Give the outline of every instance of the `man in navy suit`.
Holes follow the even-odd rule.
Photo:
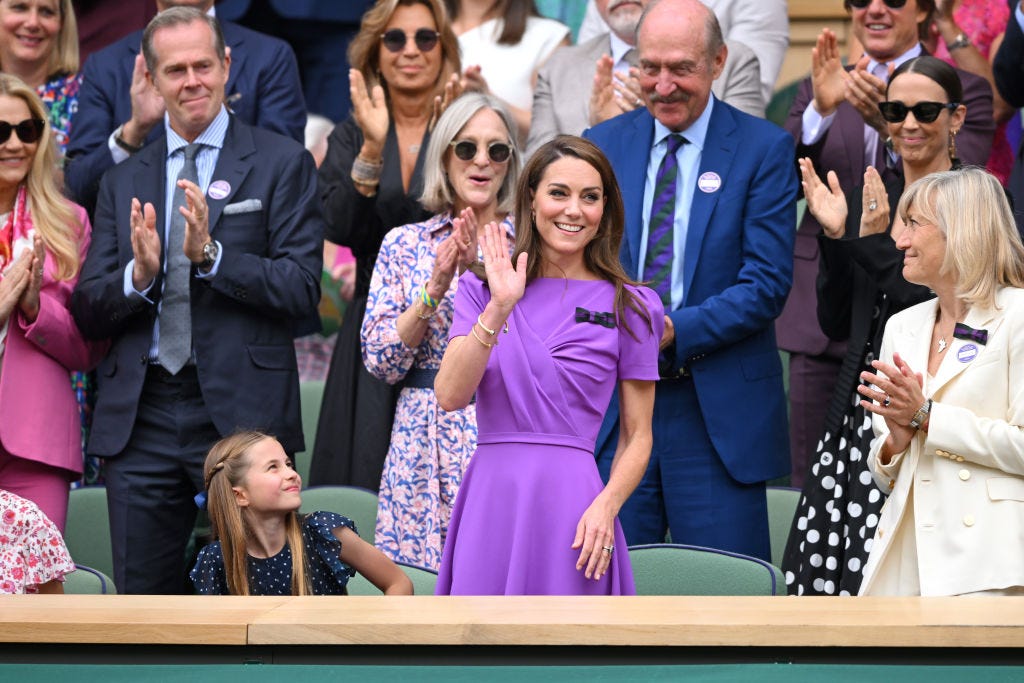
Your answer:
[[[164,112],[163,102],[147,81],[140,47],[142,32],[138,30],[91,56],[84,65],[79,102],[67,154],[66,181],[70,197],[93,213],[100,181],[103,173],[161,135]],[[223,22],[221,26],[232,61],[231,73],[225,91],[227,106],[241,121],[289,136],[300,142],[304,140],[306,111],[297,64],[293,51],[285,42],[229,22]],[[214,0],[156,0],[159,12],[174,6],[194,6],[206,13],[213,6]]]
[[[105,175],[100,190],[91,244],[72,302],[72,313],[86,337],[112,340],[111,350],[98,369],[97,403],[87,451],[105,459],[116,585],[121,593],[180,593],[184,586],[184,550],[196,516],[195,494],[204,489],[203,461],[212,442],[241,428],[257,428],[275,435],[289,454],[303,449],[298,378],[292,335],[294,321],[314,315],[318,302],[323,227],[312,157],[294,140],[243,123],[222,105],[232,62],[215,19],[195,9],[178,7],[156,15],[142,38],[148,78],[167,105],[167,121],[161,137]],[[191,166],[195,180],[184,179]]]
[[[791,286],[794,210],[797,182],[792,162],[793,142],[779,127],[739,111],[710,95],[712,82],[721,72],[728,53],[715,15],[697,0],[660,0],[647,6],[638,31],[641,86],[646,107],[612,119],[585,133],[604,150],[616,170],[626,210],[626,227],[621,256],[626,272],[637,279],[653,281],[648,242],[653,224],[664,224],[664,218],[649,219],[672,135],[685,137],[675,154],[678,171],[675,182],[670,289],[654,413],[654,443],[647,473],[618,515],[630,545],[664,541],[667,526],[674,542],[709,546],[769,558],[765,481],[788,471],[788,445],[782,371],[772,327]],[[597,441],[599,467],[607,480],[618,437],[618,399],[611,406]]]

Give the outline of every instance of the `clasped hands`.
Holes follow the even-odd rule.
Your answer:
[[[45,247],[40,235],[34,235],[32,248],[24,248],[21,253],[0,280],[0,326],[9,319],[16,308],[20,310],[26,321],[30,324],[36,321],[39,311],[43,272],[45,267]]]
[[[153,204],[148,202],[143,206],[137,198],[132,198],[130,219],[131,241],[134,259],[132,277],[133,287],[138,291],[143,291],[151,285],[161,268],[161,243],[156,224],[156,213]],[[185,232],[183,250],[186,257],[194,264],[201,264],[204,260],[203,249],[210,240],[208,207],[204,195],[198,185],[188,180],[178,180],[177,185],[185,191],[186,206],[177,208],[185,220]]]
[[[886,449],[889,454],[897,454],[907,449],[917,430],[909,424],[926,400],[923,391],[923,375],[914,372],[898,353],[894,353],[892,365],[879,360],[872,361],[872,366],[877,372],[862,372],[860,376],[862,381],[868,383],[859,385],[856,391],[865,398],[859,404],[867,410],[884,418],[889,434],[887,438]]]

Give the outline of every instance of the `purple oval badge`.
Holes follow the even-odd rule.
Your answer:
[[[208,191],[208,195],[215,200],[221,200],[228,196],[231,190],[230,184],[224,180],[217,180],[210,184]]]
[[[697,183],[700,190],[706,193],[712,193],[718,190],[721,186],[722,182],[720,177],[717,173],[708,171],[700,175]]]
[[[964,345],[958,350],[957,355],[958,361],[962,363],[967,363],[973,361],[978,354],[979,350],[977,346],[973,343],[969,343]]]

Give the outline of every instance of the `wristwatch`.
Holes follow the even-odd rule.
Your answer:
[[[219,247],[216,241],[210,240],[203,248],[203,260],[199,267],[206,269],[212,268],[219,255]]]
[[[972,44],[967,36],[962,32],[956,36],[955,41],[947,43],[947,50],[951,53],[956,50],[963,48],[968,47]]]
[[[133,154],[140,151],[143,147],[142,145],[134,145],[125,141],[122,137],[123,125],[117,128],[114,134],[114,142],[119,147],[130,154]]]
[[[932,399],[927,399],[923,405],[918,410],[910,421],[909,425],[915,429],[919,429],[926,421],[932,406]]]

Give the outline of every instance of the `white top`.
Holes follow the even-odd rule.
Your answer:
[[[492,94],[521,109],[531,109],[533,97],[533,74],[569,33],[569,28],[558,22],[547,18],[529,17],[525,31],[519,43],[515,45],[498,44],[497,40],[503,28],[503,18],[489,20],[459,36],[463,68],[475,65],[480,65],[482,75],[487,82]]]

